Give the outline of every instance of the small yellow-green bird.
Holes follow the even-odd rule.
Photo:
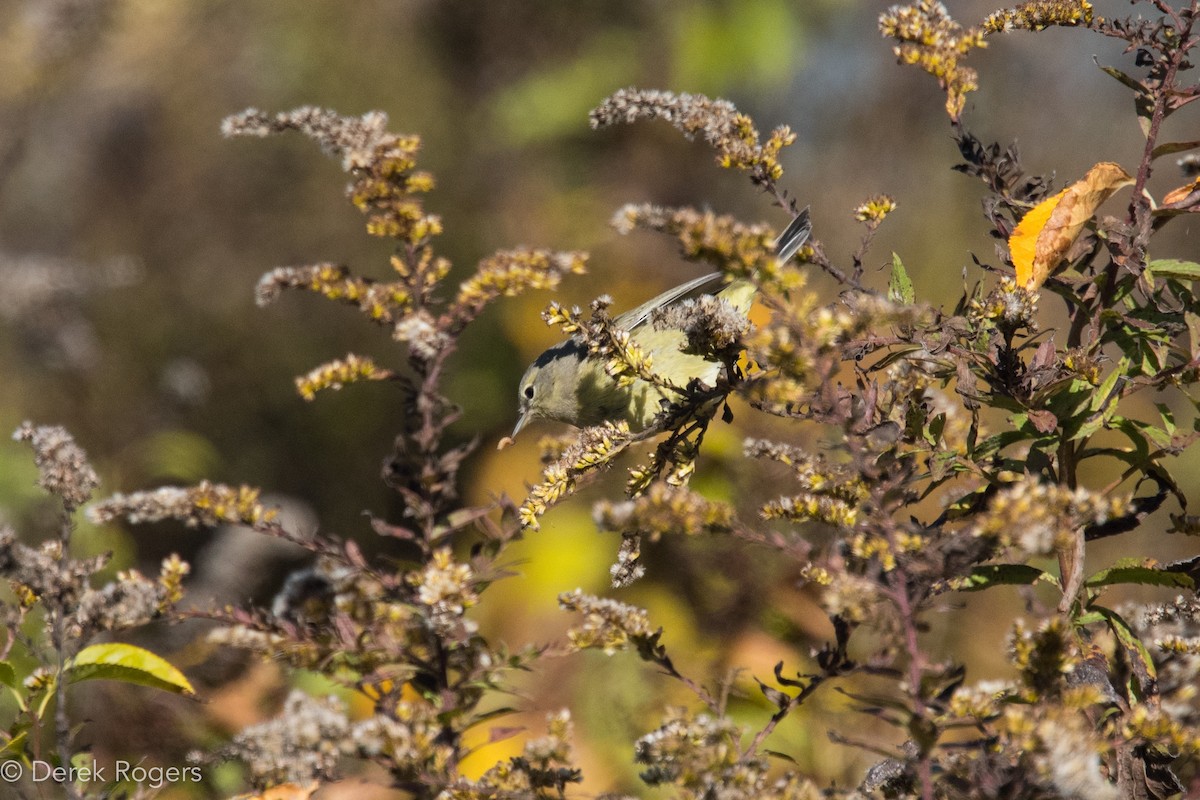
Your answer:
[[[575,336],[546,350],[529,366],[520,383],[518,396],[520,417],[512,433],[513,438],[533,419],[550,419],[581,427],[625,420],[633,431],[646,430],[672,399],[661,387],[639,379],[624,387],[606,372],[603,359],[590,357],[586,345]],[[696,379],[712,387],[724,368],[720,361],[681,351],[687,345],[684,331],[670,328],[659,330],[647,322],[655,310],[718,287],[723,277],[721,273],[712,273],[677,286],[613,320],[617,328],[629,331],[632,340],[652,358],[652,369],[680,387]],[[799,213],[775,242],[775,254],[780,261],[787,261],[803,246],[812,231],[807,208]],[[744,315],[752,304],[756,287],[747,280],[735,280],[715,295]]]

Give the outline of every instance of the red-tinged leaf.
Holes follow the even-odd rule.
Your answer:
[[[1046,339],[1037,349],[1033,358],[1030,363],[1030,369],[1043,369],[1054,365],[1056,358],[1056,352],[1053,339]]]
[[[408,541],[414,541],[419,538],[417,533],[410,529],[402,526],[391,524],[381,519],[372,517],[371,522],[371,527],[378,535]]]
[[[1164,207],[1179,210],[1191,210],[1200,198],[1200,179],[1197,179],[1174,189],[1170,191],[1164,196],[1160,205]]]
[[[362,569],[367,566],[366,561],[359,545],[352,540],[347,540],[344,545],[344,550],[349,564],[358,569]]]
[[[513,726],[511,727],[494,727],[489,730],[488,743],[494,743],[508,739],[525,731],[527,729],[522,726]]]
[[[1058,426],[1058,419],[1053,413],[1047,410],[1034,410],[1027,413],[1029,420],[1040,433],[1050,433],[1056,430]]]

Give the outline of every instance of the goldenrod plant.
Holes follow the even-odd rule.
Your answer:
[[[1170,560],[1200,530],[1183,461],[1200,435],[1196,382],[1200,379],[1200,262],[1161,251],[1159,233],[1200,211],[1196,136],[1173,137],[1168,119],[1200,96],[1191,76],[1200,3],[1144,0],[1131,18],[1105,19],[1085,0],[1033,0],[963,25],[937,0],[919,0],[884,11],[878,25],[900,62],[931,74],[942,90],[961,175],[983,185],[981,228],[999,244],[994,254],[975,254],[953,304],[940,304],[925,275],[960,275],[960,264],[916,266],[871,250],[882,227],[904,217],[933,237],[944,223],[906,206],[904,192],[870,194],[852,209],[825,208],[821,192],[784,170],[794,133],[783,125],[766,134],[731,102],[694,93],[629,88],[615,91],[590,113],[593,128],[660,121],[707,144],[721,166],[744,174],[768,221],[745,221],[707,208],[631,203],[614,214],[616,231],[671,236],[684,259],[755,288],[754,320],[713,294],[669,302],[639,323],[682,332],[681,346],[719,367],[711,381],[663,376],[606,295],[586,310],[551,300],[543,316],[616,385],[636,381],[656,387],[661,407],[631,427],[626,409],[571,417],[596,424],[541,439],[543,474],[521,499],[467,489],[465,465],[482,440],[451,433],[469,425],[447,386],[463,336],[489,307],[527,291],[553,291],[589,266],[585,253],[533,248],[504,250],[460,271],[437,248],[454,227],[425,205],[435,179],[418,165],[421,138],[390,132],[384,113],[347,116],[313,106],[275,114],[251,109],[224,120],[225,136],[261,138],[297,131],[340,162],[369,234],[393,246],[387,279],[369,278],[335,262],[273,269],[257,287],[263,305],[287,290],[307,291],[355,308],[400,347],[391,360],[349,353],[296,379],[305,400],[360,382],[398,393],[397,433],[381,477],[399,498],[395,513],[340,536],[291,530],[253,488],[208,483],[119,494],[89,506],[94,522],[237,523],[308,550],[311,564],[289,577],[271,602],[190,612],[211,622],[207,645],[253,652],[298,676],[277,714],[194,753],[194,765],[237,762],[250,797],[314,797],[347,774],[427,800],[652,796],[721,800],[848,798],[1172,798],[1200,793],[1200,556]],[[1049,29],[1114,39],[1136,54],[1135,68],[1100,67],[1130,93],[1142,140],[1135,154],[1094,153],[1087,169],[1060,181],[1026,171],[1015,146],[988,143],[969,130],[970,99],[985,79],[969,63],[976,50]],[[71,566],[65,533],[41,551],[12,549],[5,569],[16,590],[8,639],[42,655],[48,689],[6,683],[24,705],[9,738],[9,756],[37,758],[47,690],[58,694],[54,759],[73,757],[62,678],[108,622],[68,629],[84,605],[91,568]],[[588,502],[614,563],[596,563],[612,594],[564,590],[557,600],[573,623],[555,642],[502,642],[479,624],[498,587],[527,579],[510,555],[521,540],[535,544],[557,512]],[[587,651],[649,665],[660,688],[627,715],[610,684],[595,690],[637,778],[590,774],[573,709],[550,712],[545,729],[478,769],[463,764],[517,733],[505,720],[518,707],[538,708],[522,675],[540,676]],[[736,597],[722,608],[729,628],[769,641],[775,667],[744,672],[729,641],[711,658],[679,645],[681,620],[641,607],[636,591],[654,571],[677,570],[678,604],[704,604],[716,586]],[[22,428],[68,518],[97,486],[68,442],[47,460],[53,429]],[[979,646],[1005,654],[989,671],[976,669],[947,636],[980,598],[997,602],[1005,634]],[[126,575],[124,585],[148,586],[135,621],[171,612],[185,567],[170,560],[157,584]],[[776,235],[809,206],[814,235],[789,259],[775,253]],[[856,248],[842,261],[822,237],[835,216],[862,227]],[[70,597],[32,579],[28,565],[39,559],[80,585]],[[710,492],[714,474],[745,474],[741,492]],[[1178,187],[1156,197],[1150,175],[1179,169]],[[819,763],[833,751],[855,754],[845,773]],[[661,558],[717,545],[719,559]],[[183,691],[184,683],[143,665],[160,687]],[[46,628],[31,634],[25,617],[41,604]],[[70,480],[54,478],[66,452]]]

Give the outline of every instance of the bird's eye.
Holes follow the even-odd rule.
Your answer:
[[[534,386],[530,385],[524,388],[524,396],[528,399],[533,400],[535,393]]]

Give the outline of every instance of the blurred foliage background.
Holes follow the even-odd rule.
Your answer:
[[[590,132],[586,112],[611,91],[631,85],[726,96],[763,129],[789,123],[800,138],[785,154],[786,184],[812,211],[815,233],[833,254],[852,252],[860,234],[850,210],[870,194],[887,191],[900,203],[869,256],[868,271],[901,253],[922,299],[940,303],[956,293],[972,255],[997,260],[978,209],[982,188],[949,168],[957,161],[936,85],[916,70],[900,69],[875,24],[884,3],[847,0],[491,0],[191,0],[2,0],[0,18],[0,430],[13,430],[22,419],[68,426],[99,467],[109,492],[210,479],[262,486],[328,532],[374,544],[362,511],[398,513],[378,476],[400,409],[386,386],[363,386],[303,403],[291,378],[350,350],[394,361],[394,344],[352,311],[297,294],[260,311],[252,300],[257,277],[274,266],[333,261],[385,278],[388,251],[362,233],[362,218],[342,197],[342,172],[299,136],[258,142],[222,140],[218,122],[249,105],[273,112],[312,103],[350,114],[386,110],[394,129],[424,137],[423,165],[439,180],[428,204],[445,219],[442,253],[466,269],[496,249],[519,244],[592,252],[591,274],[568,284],[560,301],[580,303],[608,291],[624,309],[694,274],[665,238],[616,236],[606,222],[625,201],[690,204],[783,225],[787,220],[739,176],[720,171],[702,144],[682,142],[665,124]],[[1099,160],[1135,163],[1142,145],[1127,92],[1092,63],[1131,67],[1135,55],[1075,30],[1001,36],[971,60],[982,79],[966,110],[967,125],[986,141],[1021,142],[1026,168],[1072,181]],[[648,607],[673,649],[695,653],[692,673],[706,679],[739,665],[765,677],[778,659],[800,664],[828,630],[816,607],[751,550],[690,539],[658,544],[650,554],[650,577],[620,597]],[[504,491],[518,498],[538,473],[535,430],[502,454],[492,446],[515,423],[515,385],[526,362],[557,338],[537,317],[548,295],[499,304],[467,335],[448,388],[466,410],[458,431],[483,443],[463,475],[472,502]],[[518,702],[535,728],[546,710],[572,706],[587,786],[597,791],[637,785],[628,746],[663,702],[664,683],[629,658],[590,655],[546,661]],[[617,543],[595,534],[586,501],[552,511],[542,531],[522,544],[517,578],[492,589],[478,612],[487,632],[514,644],[549,641],[566,625],[554,597],[577,586],[603,593]],[[171,550],[197,562],[195,581],[227,601],[270,599],[293,556],[272,551],[260,570],[215,548],[220,536],[163,528],[88,533],[96,550],[117,550],[119,565],[152,567]],[[779,730],[774,746],[829,779],[854,783],[871,755],[829,744],[816,716],[839,702],[829,693]],[[696,486],[710,495],[754,499],[770,476],[737,470],[742,437],[765,423],[743,407],[734,426],[715,426]],[[992,608],[933,632],[982,673],[1001,669],[1005,614]],[[22,531],[36,531],[41,513],[26,452],[14,445],[0,448],[0,508]],[[978,22],[996,5],[958,0],[949,9],[963,23]],[[765,705],[744,672],[745,713],[764,715]],[[480,769],[518,747],[501,743],[480,751]],[[1127,2],[1096,2],[1099,15],[1128,14]],[[1157,195],[1180,181],[1168,168],[1151,185]],[[211,574],[237,567],[236,580]]]

